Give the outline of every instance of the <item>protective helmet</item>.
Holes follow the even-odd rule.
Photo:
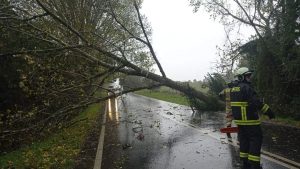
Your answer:
[[[240,76],[249,75],[247,74],[252,74],[253,72],[254,71],[250,71],[247,67],[242,67],[238,69],[237,69],[235,73],[236,78],[237,77]]]
[[[235,73],[235,77],[237,77],[239,81],[243,81],[245,76],[246,75],[250,75],[254,72],[250,70],[246,67],[242,67],[238,69],[237,69]]]

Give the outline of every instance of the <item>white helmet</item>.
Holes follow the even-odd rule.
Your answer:
[[[252,71],[251,71],[246,67],[242,67],[238,69],[235,71],[235,77],[237,77],[251,74],[254,72]]]

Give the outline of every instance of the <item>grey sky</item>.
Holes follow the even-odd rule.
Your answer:
[[[217,58],[217,54],[216,45],[222,45],[225,40],[225,35],[223,25],[209,18],[209,16],[206,12],[202,11],[193,14],[193,8],[188,5],[189,4],[188,0],[144,0],[142,9],[142,13],[146,15],[152,27],[152,44],[159,59],[168,77],[174,80],[178,80],[183,81],[196,79],[198,80],[203,79],[207,72],[211,72],[212,67]]]

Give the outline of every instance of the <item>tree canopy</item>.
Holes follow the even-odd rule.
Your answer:
[[[266,102],[271,103],[279,115],[289,116],[293,116],[298,119],[300,118],[299,110],[300,102],[300,96],[298,91],[300,90],[300,38],[300,0],[252,0],[248,1],[240,0],[227,1],[223,0],[190,0],[190,4],[194,7],[195,12],[202,6],[216,19],[220,20],[226,28],[238,27],[242,25],[249,26],[257,33],[246,42],[242,44],[238,41],[231,41],[229,47],[224,49],[219,68],[232,71],[234,66],[247,66],[255,70],[255,76],[254,83],[260,94],[264,97]]]
[[[164,85],[175,89],[205,102],[212,102],[207,96],[183,83],[175,82],[168,78],[156,56],[155,52],[151,44],[151,28],[146,19],[140,12],[142,1],[92,0],[81,1],[77,0],[1,0],[0,7],[0,27],[1,31],[0,46],[0,60],[2,64],[0,77],[1,81],[0,89],[1,93],[0,103],[1,121],[0,125],[1,145],[1,151],[18,147],[24,140],[34,138],[38,135],[42,135],[67,125],[80,110],[90,104],[105,100],[111,97],[132,91]],[[114,78],[123,75],[133,75],[147,78],[152,81],[151,85],[129,89],[117,94],[108,96],[94,94],[99,91],[106,92],[113,92],[104,84]],[[157,66],[161,75],[153,73],[153,66]]]

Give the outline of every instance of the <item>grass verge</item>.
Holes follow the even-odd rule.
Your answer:
[[[149,97],[154,98],[161,100],[170,102],[182,105],[186,105],[189,106],[188,101],[185,96],[183,96],[178,93],[171,92],[165,91],[156,91],[145,89],[146,90],[142,90],[135,92],[137,94]]]
[[[278,124],[283,125],[295,127],[300,128],[300,121],[298,120],[296,120],[290,117],[285,117],[277,116],[275,119],[269,120],[267,116],[263,116],[265,117],[261,119],[264,121],[268,121],[269,122]]]
[[[72,121],[77,122],[67,128],[62,129],[45,139],[41,141],[32,143],[31,145],[9,153],[4,155],[0,156],[0,168],[39,168],[43,169],[50,168],[73,168],[74,164],[74,159],[78,154],[80,150],[81,146],[85,140],[86,135],[89,131],[99,113],[100,108],[100,104],[94,104],[89,106],[86,110],[81,113]]]

